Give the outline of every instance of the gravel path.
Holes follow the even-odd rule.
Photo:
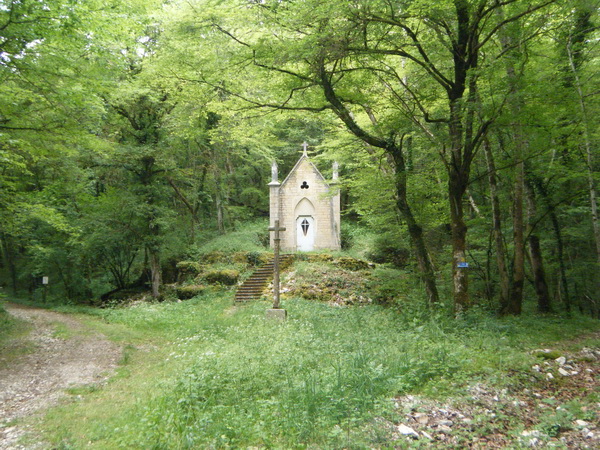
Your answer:
[[[64,390],[69,387],[102,383],[113,373],[121,356],[122,349],[72,316],[42,309],[7,303],[4,307],[10,314],[33,325],[33,331],[13,345],[29,347],[34,350],[8,362],[0,347],[0,450],[24,448],[17,442],[27,431],[27,427],[21,424],[19,420],[56,404],[65,395]],[[57,327],[63,332],[57,334]],[[26,448],[32,448],[31,443]]]

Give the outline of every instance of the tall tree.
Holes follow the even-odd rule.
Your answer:
[[[369,145],[385,150],[396,165],[398,207],[408,224],[425,281],[429,280],[430,298],[434,298],[433,273],[419,226],[406,199],[405,171],[406,167],[398,118],[407,115],[415,126],[431,139],[431,149],[437,148],[447,170],[449,207],[452,233],[454,309],[458,312],[469,306],[468,273],[462,266],[466,260],[467,234],[463,206],[463,198],[469,182],[471,165],[484,136],[498,111],[480,111],[478,80],[483,70],[503,57],[503,51],[494,52],[493,41],[504,27],[548,6],[552,1],[540,1],[525,5],[512,0],[505,2],[455,0],[442,5],[408,1],[393,4],[381,1],[359,2],[305,2],[301,4],[271,1],[250,4],[257,14],[253,24],[260,24],[261,32],[250,32],[213,12],[206,19],[212,26],[237,43],[245,61],[253,63],[253,68],[270,73],[275,86],[280,88],[280,97],[244,95],[254,105],[271,108],[315,111],[332,110],[349,131]],[[507,13],[500,19],[497,12],[502,7]]]

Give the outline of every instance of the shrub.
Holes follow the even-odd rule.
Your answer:
[[[196,296],[200,295],[206,290],[206,286],[200,285],[195,284],[193,285],[181,286],[176,289],[178,298],[183,300],[192,298]]]
[[[203,263],[209,264],[222,263],[226,263],[230,262],[229,259],[229,255],[222,251],[212,251],[205,254],[201,257]]]
[[[199,263],[192,261],[181,261],[176,264],[177,274],[177,280],[180,282],[188,279],[192,279],[199,275],[202,271],[202,267]]]
[[[246,264],[247,262],[247,253],[245,252],[234,252],[231,259],[233,263],[240,264]]]
[[[379,268],[374,271],[373,276],[369,284],[370,295],[373,300],[381,304],[385,304],[389,305],[394,303],[399,297],[405,297],[408,289],[407,283],[409,282],[407,275],[401,271],[396,269]]]
[[[308,254],[307,256],[307,260],[311,262],[329,262],[334,260],[332,259],[334,259],[332,255],[327,253],[316,253],[314,254]]]
[[[351,248],[357,244],[358,239],[365,233],[364,229],[359,225],[342,219],[341,227],[340,232],[341,246],[342,250],[347,250]]]
[[[393,235],[389,233],[385,233],[377,238],[374,243],[374,247],[368,255],[369,259],[376,263],[389,263],[399,268],[403,268],[410,264],[411,254],[410,250],[403,241],[397,238]]]
[[[252,266],[258,266],[267,262],[270,258],[270,253],[262,252],[248,252],[246,255],[246,263]]]
[[[357,271],[370,269],[371,265],[367,262],[357,259],[349,257],[340,257],[333,262],[340,267],[352,271]]]
[[[207,273],[204,277],[206,281],[210,284],[219,284],[231,286],[237,283],[240,273],[236,270],[215,270]]]

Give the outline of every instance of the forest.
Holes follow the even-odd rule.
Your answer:
[[[600,224],[597,211],[599,86],[598,3],[592,0],[317,1],[255,0],[3,0],[0,4],[0,204],[1,280],[5,293],[39,299],[44,288],[50,297],[70,303],[101,303],[106,293],[143,285],[160,299],[164,284],[173,283],[176,263],[202,257],[202,246],[215,237],[258,222],[264,225],[263,240],[267,238],[269,166],[275,159],[286,174],[299,156],[301,142],[308,141],[312,158],[323,168],[338,160],[343,193],[342,238],[345,248],[360,247],[367,259],[402,270],[419,302],[429,306],[448,305],[457,314],[479,304],[503,315],[520,315],[525,304],[540,312],[576,310],[599,317]]]
[[[401,448],[600,448],[600,229],[597,194],[600,177],[600,0],[0,0],[0,448],[113,449],[273,448],[376,449]],[[265,268],[275,252],[269,246],[271,168],[275,160],[282,179],[305,152],[326,180],[335,179],[341,195],[341,249],[288,253],[282,259],[281,298],[284,320],[267,315],[276,290],[267,283],[257,299],[240,301],[241,285]]]

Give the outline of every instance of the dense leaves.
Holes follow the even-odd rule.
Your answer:
[[[35,292],[41,276],[51,276],[53,293],[85,301],[111,290],[139,285],[160,298],[163,271],[189,256],[209,238],[268,213],[267,185],[271,159],[277,159],[283,174],[295,164],[302,141],[308,142],[316,164],[340,161],[346,221],[367,225],[380,239],[350,239],[381,263],[400,265],[411,273],[431,305],[447,301],[451,291],[456,314],[478,302],[508,314],[520,314],[524,300],[536,299],[539,311],[576,307],[599,315],[597,286],[600,276],[600,227],[597,210],[598,130],[592,118],[598,113],[597,1],[593,0],[563,1],[468,0],[387,2],[381,1],[189,1],[94,0],[90,2],[14,0],[0,4],[0,233],[3,283],[17,292]]]

